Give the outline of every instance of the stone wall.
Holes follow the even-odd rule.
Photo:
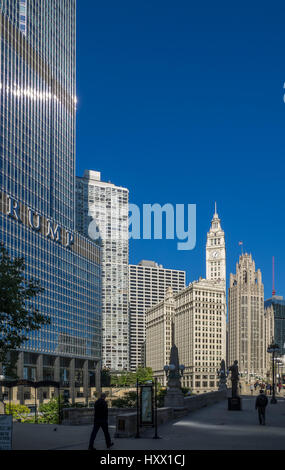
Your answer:
[[[94,416],[94,407],[90,408],[69,408],[63,409],[63,414],[62,425],[78,425],[93,424]],[[109,408],[108,410],[109,424],[111,425],[116,424],[116,416],[119,414],[124,414],[133,411],[133,409],[127,408]]]
[[[177,408],[166,407],[158,409],[158,426],[172,420],[184,416],[190,412],[226,399],[227,395],[227,391],[217,391],[208,393],[196,395],[184,398],[184,408]],[[135,435],[137,430],[137,414],[136,409],[130,408],[109,408],[108,413],[110,426],[116,424],[116,437],[130,437]],[[63,409],[63,416],[62,425],[80,425],[93,424],[94,414],[94,407],[90,408],[69,408]],[[140,432],[144,430],[141,428]]]
[[[190,412],[213,404],[226,399],[227,397],[227,389],[222,391],[218,391],[186,397],[184,399],[184,407],[180,408],[175,408],[167,407],[158,409],[158,418],[157,416],[158,425],[164,424],[170,420],[177,419],[186,415]],[[116,419],[116,430],[115,437],[120,438],[135,436],[137,431],[137,413],[133,409],[132,412],[128,412],[124,414],[118,412]],[[147,428],[140,428],[140,433],[141,433]]]

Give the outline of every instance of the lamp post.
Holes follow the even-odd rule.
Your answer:
[[[165,364],[164,369],[167,379],[170,378],[179,378],[179,380],[183,377],[184,369],[185,371],[185,366],[182,364],[178,366],[178,368],[173,364],[169,364],[171,365],[166,365]]]
[[[275,397],[275,371],[274,364],[275,354],[279,349],[279,348],[278,344],[274,342],[274,338],[272,338],[272,343],[268,346],[267,351],[268,353],[272,353],[272,390],[273,388],[271,403],[276,405],[277,401]]]

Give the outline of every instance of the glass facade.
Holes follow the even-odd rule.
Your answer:
[[[76,106],[75,92],[76,0],[0,0],[0,239],[13,257],[20,256],[25,258],[28,276],[39,280],[45,291],[32,302],[37,309],[51,318],[51,324],[32,334],[22,350],[65,357],[100,361],[101,355],[101,249],[94,242],[74,231],[75,225],[75,128]],[[26,367],[24,374],[29,376],[35,372]],[[50,376],[50,365],[45,364],[46,376]],[[68,382],[67,371],[62,373]]]
[[[285,356],[285,300],[282,298],[272,298],[264,302],[265,311],[271,307],[273,310],[273,315],[274,319],[273,323],[274,327],[272,334],[274,340],[279,346],[278,356]],[[272,338],[267,338],[270,340]],[[269,346],[269,340],[268,343]]]
[[[75,132],[76,100],[75,91],[75,0],[48,0],[40,1],[0,0],[1,59],[0,78],[1,99],[0,104],[0,153],[1,157],[0,176],[0,184],[7,192],[23,202],[69,228],[74,230]]]

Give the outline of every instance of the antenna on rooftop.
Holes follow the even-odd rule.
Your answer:
[[[276,293],[275,288],[275,271],[274,273],[275,269],[274,256],[272,258],[272,296],[275,296]]]

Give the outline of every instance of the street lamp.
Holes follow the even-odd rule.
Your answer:
[[[171,365],[165,365],[164,368],[165,373],[167,378],[179,378],[183,377],[185,366],[181,364],[181,365],[178,366],[178,368],[173,364],[169,364]]]
[[[279,348],[278,344],[274,342],[274,338],[272,338],[272,343],[268,346],[267,351],[268,353],[272,353],[272,386],[273,390],[271,402],[272,404],[276,404],[277,402],[276,398],[275,397],[275,377],[274,362],[275,354],[279,349]]]

